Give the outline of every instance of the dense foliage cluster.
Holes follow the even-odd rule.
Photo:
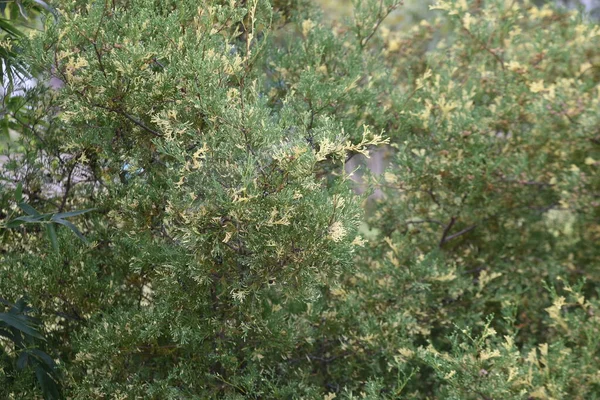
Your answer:
[[[164,1],[152,0],[75,1],[56,1],[59,19],[47,18],[45,30],[18,42],[24,63],[44,82],[17,99],[19,112],[6,117],[21,137],[8,145],[0,169],[0,296],[6,308],[0,315],[0,389],[9,398],[134,399],[274,398],[463,399],[592,399],[600,393],[600,292],[600,178],[600,27],[575,12],[506,0],[441,1],[431,7],[435,15],[400,31],[385,24],[386,17],[402,10],[397,0],[355,1],[353,16],[344,23],[324,22],[317,9],[299,0]],[[355,193],[348,164],[376,149],[385,156],[386,172],[376,176],[363,168],[362,179],[380,194],[375,199]]]

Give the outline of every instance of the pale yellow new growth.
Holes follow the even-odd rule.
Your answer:
[[[564,329],[569,329],[566,323],[562,317],[561,314],[562,307],[566,304],[566,299],[562,296],[555,299],[552,306],[545,309],[548,313],[553,322],[554,325],[558,325]]]
[[[308,37],[308,35],[312,30],[315,25],[315,24],[312,20],[308,19],[302,22],[302,34],[304,38]]]
[[[329,231],[329,238],[335,242],[339,242],[340,241],[347,235],[347,231],[346,229],[341,222],[337,221],[336,221],[330,226]]]
[[[320,149],[315,155],[317,161],[323,161],[329,156],[334,156],[339,159],[344,159],[347,153],[358,153],[368,157],[368,148],[371,146],[375,146],[389,143],[389,138],[385,138],[380,134],[374,134],[371,140],[366,138],[371,135],[371,131],[367,125],[363,125],[363,136],[360,143],[354,145],[349,139],[345,143],[335,142],[328,138],[323,139],[320,143]]]
[[[544,83],[543,79],[530,84],[529,87],[532,93],[537,93],[545,90]]]

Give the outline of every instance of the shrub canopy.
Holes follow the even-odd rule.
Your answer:
[[[32,310],[22,302],[0,315],[0,385],[10,398],[227,398],[592,399],[600,393],[598,291],[600,276],[600,179],[600,27],[579,14],[515,1],[439,1],[427,17],[408,29],[394,30],[384,19],[403,10],[392,0],[355,2],[353,18],[343,23],[325,23],[316,8],[297,0],[194,1],[118,0],[110,2],[58,1],[59,21],[48,18],[45,31],[21,40],[23,61],[44,81],[60,79],[60,91],[40,84],[22,97],[20,113],[9,117],[22,136],[8,147],[0,174],[1,243],[0,296],[9,305],[26,295]],[[363,169],[363,179],[382,194],[376,200],[354,193],[348,161],[378,148],[388,166],[380,176]]]

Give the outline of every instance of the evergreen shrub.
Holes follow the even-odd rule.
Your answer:
[[[9,147],[1,167],[0,212],[0,296],[8,306],[26,295],[37,325],[26,314],[0,325],[0,393],[7,398],[132,399],[361,399],[599,399],[600,298],[597,286],[600,280],[600,27],[576,12],[536,6],[528,1],[481,0],[439,1],[432,16],[401,32],[385,25],[387,15],[403,11],[397,0],[356,0],[352,20],[326,23],[316,8],[300,0],[182,1],[132,0],[94,1],[54,1],[61,17],[47,19],[45,30],[22,40],[23,58],[41,83],[27,95],[14,125],[21,128],[21,139]],[[363,171],[370,188],[382,191],[376,200],[355,193],[347,161],[376,149],[386,154],[387,169],[380,176]],[[36,349],[52,358],[52,371],[37,381],[33,367],[16,361]],[[40,84],[54,77],[65,85],[59,90]],[[15,337],[29,333],[32,339],[16,346]]]

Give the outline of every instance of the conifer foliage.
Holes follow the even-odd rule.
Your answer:
[[[0,175],[5,184],[0,190],[0,296],[7,308],[0,319],[0,386],[9,398],[304,399],[362,398],[527,399],[593,398],[600,391],[599,338],[600,228],[600,28],[577,13],[515,1],[440,1],[431,7],[431,15],[406,31],[386,25],[388,15],[402,12],[400,1],[355,1],[353,18],[341,23],[324,22],[317,8],[300,0],[163,1],[153,0],[55,1],[58,18],[47,18],[44,30],[21,40],[23,62],[40,81],[61,80],[60,90],[40,84],[26,95],[27,102],[11,122],[22,136],[7,148]],[[382,191],[376,200],[355,193],[346,163],[375,149],[385,152],[388,166],[383,175],[363,174],[370,187]],[[13,307],[23,296],[31,307]]]

